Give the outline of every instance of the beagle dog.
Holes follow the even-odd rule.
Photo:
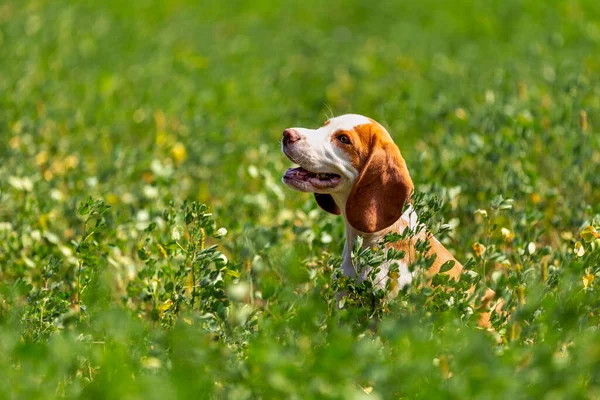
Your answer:
[[[361,115],[349,114],[329,119],[319,129],[289,128],[283,131],[282,152],[299,167],[289,169],[282,178],[283,183],[297,191],[314,193],[317,204],[327,212],[343,216],[346,230],[346,240],[343,252],[342,273],[359,281],[366,279],[370,271],[353,266],[351,254],[357,237],[363,237],[363,248],[375,246],[390,232],[402,233],[408,227],[415,233],[412,239],[386,244],[406,253],[400,263],[396,282],[389,282],[395,296],[399,289],[411,283],[413,276],[408,267],[416,255],[414,248],[417,240],[429,240],[429,256],[435,255],[435,259],[428,271],[430,275],[438,273],[445,262],[453,261],[454,265],[446,272],[452,279],[458,279],[463,267],[441,243],[417,224],[417,216],[410,204],[413,185],[408,169],[399,149],[386,129],[374,120]],[[386,287],[389,269],[395,260],[381,265],[374,284],[382,288]]]

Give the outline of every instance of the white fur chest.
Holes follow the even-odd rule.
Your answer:
[[[356,277],[358,282],[365,280],[370,272],[370,268],[363,268],[359,265],[354,265],[352,259],[352,252],[356,239],[359,235],[363,237],[363,241],[362,248],[374,246],[383,239],[383,236],[388,232],[384,231],[366,235],[360,233],[355,230],[346,222],[346,241],[343,252],[343,261],[341,267],[343,275],[353,278]],[[412,282],[414,272],[409,271],[407,262],[394,260],[394,261],[385,262],[380,265],[380,271],[375,278],[374,285],[383,289],[387,285],[389,269],[394,264],[398,264],[399,270],[398,285],[400,289]],[[417,214],[410,204],[408,208],[401,217],[404,221],[404,226],[409,225],[407,226],[414,231],[418,224]]]

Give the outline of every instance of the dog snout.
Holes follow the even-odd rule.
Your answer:
[[[301,139],[301,135],[294,129],[290,128],[283,130],[283,141],[284,145],[288,145],[289,144],[294,143]]]

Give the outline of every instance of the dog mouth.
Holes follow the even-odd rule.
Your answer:
[[[337,186],[341,180],[341,176],[334,173],[317,173],[309,171],[301,167],[288,169],[283,178],[284,183],[300,189],[307,189],[306,184],[318,189],[328,189]]]

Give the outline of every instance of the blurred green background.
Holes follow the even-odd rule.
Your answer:
[[[598,292],[592,280],[600,268],[600,250],[593,234],[579,236],[587,225],[598,227],[600,184],[600,3],[594,0],[420,1],[249,2],[0,0],[0,351],[1,398],[89,397],[94,398],[398,398],[599,398]],[[386,125],[407,160],[417,191],[444,201],[435,223],[448,223],[452,230],[441,239],[462,262],[473,259],[472,270],[504,296],[511,313],[495,322],[495,333],[478,330],[472,319],[440,293],[425,293],[416,286],[389,305],[377,334],[370,334],[359,310],[335,311],[330,272],[338,265],[344,238],[342,220],[319,211],[310,196],[290,191],[279,182],[290,163],[278,150],[282,129],[292,126],[318,127],[330,116],[360,112]],[[498,195],[515,200],[513,209],[500,212],[494,202]],[[481,242],[488,251],[480,255],[472,244]],[[208,211],[191,205],[194,200],[208,205]]]

